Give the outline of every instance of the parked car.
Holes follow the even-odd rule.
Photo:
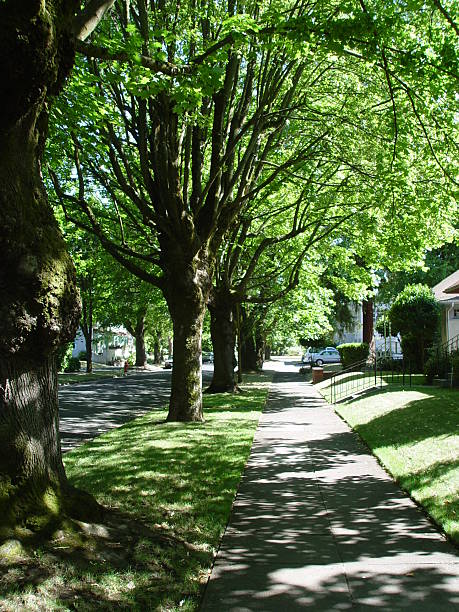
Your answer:
[[[213,352],[209,352],[203,351],[202,354],[202,363],[213,363],[214,361],[214,356]]]
[[[164,368],[167,369],[172,369],[173,365],[173,358],[172,356],[168,356],[165,360],[164,364]]]
[[[340,357],[339,353],[337,349],[333,347],[326,347],[326,348],[313,351],[309,349],[305,354],[302,359],[303,363],[310,363],[311,365],[316,364],[314,365],[320,366],[326,363],[340,363]]]

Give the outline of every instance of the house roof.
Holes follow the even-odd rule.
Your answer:
[[[433,291],[436,298],[439,302],[453,302],[459,300],[459,270],[456,271],[443,280],[439,283],[433,287]]]

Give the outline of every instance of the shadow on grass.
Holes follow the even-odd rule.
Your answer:
[[[417,399],[374,418],[367,423],[356,426],[356,430],[366,439],[370,440],[377,445],[384,445],[388,443],[395,445],[400,445],[423,440],[429,437],[436,437],[459,432],[458,410],[459,406],[459,394],[452,393],[446,390],[432,390],[427,387],[419,387],[412,389],[421,392],[429,397]],[[381,394],[374,393],[373,396],[376,402]],[[384,393],[391,393],[390,389]],[[448,403],[444,400],[452,400]],[[348,402],[350,406],[352,401]]]

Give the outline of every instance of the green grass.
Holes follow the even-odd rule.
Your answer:
[[[219,542],[228,520],[231,507],[269,386],[267,375],[249,376],[240,395],[223,394],[204,397],[206,422],[190,424],[164,423],[166,411],[156,411],[103,435],[65,455],[66,471],[73,485],[91,492],[105,507],[111,508],[110,517],[100,525],[81,524],[78,533],[60,533],[54,541],[35,552],[33,560],[23,560],[10,568],[9,576],[0,581],[0,598],[5,610],[161,610],[196,610]]]
[[[424,507],[429,514],[454,541],[459,543],[459,391],[419,386],[409,389],[391,387],[336,406],[335,410],[357,431],[381,462],[407,492]]]

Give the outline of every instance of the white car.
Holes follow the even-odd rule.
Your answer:
[[[327,348],[317,351],[310,351],[309,349],[303,357],[302,361],[305,363],[310,363],[319,366],[323,365],[325,363],[340,363],[340,356],[339,352],[336,348],[332,347],[325,347]]]

